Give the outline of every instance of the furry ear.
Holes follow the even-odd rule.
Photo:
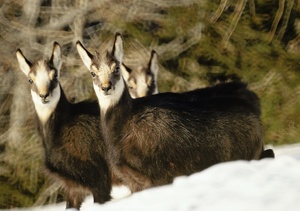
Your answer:
[[[76,46],[78,53],[80,56],[83,62],[88,69],[89,71],[90,69],[92,64],[93,56],[82,44],[80,41],[77,41]]]
[[[53,48],[52,55],[50,59],[50,61],[58,72],[58,78],[60,75],[60,71],[62,64],[62,54],[60,45],[56,42],[53,43]]]
[[[130,76],[130,74],[132,71],[130,68],[123,64],[121,66],[121,70],[123,78],[126,82],[127,82]]]
[[[150,60],[148,66],[148,70],[150,70],[150,71],[154,76],[156,82],[157,79],[159,69],[158,58],[158,57],[157,53],[153,50],[152,49]]]
[[[31,64],[25,57],[20,49],[19,48],[16,52],[16,56],[19,64],[19,66],[22,72],[27,76],[29,75]]]
[[[115,37],[114,44],[112,51],[112,54],[116,60],[122,64],[123,52],[123,44],[122,37],[120,33],[116,33]]]

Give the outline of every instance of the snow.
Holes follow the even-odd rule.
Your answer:
[[[289,211],[300,210],[300,144],[272,148],[275,151],[276,159],[266,159],[259,161],[237,161],[219,164],[211,167],[199,173],[196,173],[188,177],[182,177],[176,178],[173,184],[161,187],[149,189],[138,193],[133,194],[127,197],[108,202],[103,205],[93,204],[92,197],[88,197],[82,206],[81,210],[86,211],[115,211],[124,210],[153,211],[191,211],[196,210],[215,211],[219,210],[240,211],[263,211],[267,210],[274,211],[290,210]],[[65,210],[65,203],[40,207],[24,209],[11,209],[17,211],[61,211]],[[127,188],[114,188],[113,195],[117,198],[128,195]]]

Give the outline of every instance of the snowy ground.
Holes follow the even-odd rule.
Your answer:
[[[118,211],[122,210],[153,211],[191,211],[195,210],[214,211],[254,211],[296,211],[300,211],[300,143],[288,146],[274,148],[276,159],[267,159],[260,161],[253,161],[249,162],[241,161],[232,162],[216,165],[202,172],[186,177],[177,178],[172,185],[151,189],[137,193],[125,198],[109,202],[103,205],[93,204],[90,196],[84,203],[81,210],[86,211]],[[65,203],[59,204],[27,209],[12,209],[16,211],[61,211],[65,210]],[[126,189],[114,189],[114,195],[122,194],[126,196]]]

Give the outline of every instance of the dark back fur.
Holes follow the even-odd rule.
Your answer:
[[[261,115],[260,102],[259,98],[255,93],[251,91],[247,88],[247,84],[242,82],[226,82],[228,83],[224,83],[218,84],[214,86],[197,89],[190,91],[179,93],[173,93],[169,92],[161,93],[165,98],[173,99],[173,100],[177,99],[178,100],[183,99],[184,101],[195,102],[196,102],[203,99],[208,99],[216,97],[230,97],[243,99],[249,103],[249,107],[251,106],[254,112],[259,116]]]
[[[260,100],[258,96],[252,91],[247,88],[247,84],[242,82],[227,82],[225,83],[221,83],[214,86],[197,89],[190,91],[180,93],[176,93],[166,92],[160,94],[166,99],[172,99],[172,101],[187,101],[195,103],[200,102],[200,106],[206,106],[200,101],[203,99],[208,99],[218,97],[229,97],[242,99],[248,102],[248,108],[252,110],[259,118],[261,114]],[[274,158],[275,156],[274,152],[270,148],[266,153],[263,146],[261,158]]]
[[[176,176],[187,175],[197,172],[217,163],[241,159],[246,160],[259,159],[263,144],[263,133],[259,117],[255,112],[252,105],[244,99],[233,97],[211,97],[198,99],[197,102],[187,102],[173,94],[160,94],[132,100],[125,89],[121,99],[116,106],[107,111],[106,115],[103,119],[103,130],[106,143],[110,152],[109,159],[114,173],[123,179],[124,183],[130,187],[132,191],[138,191],[149,187],[171,183]]]
[[[229,97],[242,99],[248,102],[248,108],[252,110],[259,118],[261,114],[260,100],[258,96],[252,91],[247,88],[247,84],[242,82],[227,82],[225,83],[221,83],[214,86],[203,88],[181,93],[169,93],[171,92],[162,93],[162,97],[175,100],[182,100],[186,101],[186,100],[191,102],[196,103],[200,100],[204,99],[208,99],[218,97]],[[261,158],[274,158],[275,156],[274,151],[271,149],[264,151],[264,146],[263,148]],[[202,104],[201,102],[201,106],[203,106]]]

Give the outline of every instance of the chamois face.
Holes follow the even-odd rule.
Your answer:
[[[53,46],[53,50],[51,58],[49,61],[43,59],[36,62],[32,63],[27,60],[19,48],[16,53],[17,58],[20,68],[24,74],[28,77],[28,80],[31,85],[31,93],[33,101],[35,105],[36,110],[41,121],[46,121],[49,116],[55,108],[60,98],[60,89],[58,80],[61,66],[61,49],[58,43],[55,42]]]
[[[126,82],[129,89],[130,94],[132,98],[136,98],[148,96],[153,94],[157,94],[158,92],[157,83],[156,85],[158,70],[159,68],[158,63],[157,54],[154,50],[151,54],[150,60],[147,67],[143,67],[135,70],[128,71],[126,68],[122,69],[122,74]]]
[[[124,90],[124,83],[121,72],[122,59],[123,53],[123,48],[122,39],[120,34],[116,34],[113,48],[111,54],[107,50],[104,55],[100,55],[97,53],[93,55],[85,49],[83,45],[78,41],[76,46],[79,54],[84,63],[89,70],[92,76],[94,89],[99,101],[100,106],[102,111],[105,112],[108,107],[117,103],[121,96]]]

